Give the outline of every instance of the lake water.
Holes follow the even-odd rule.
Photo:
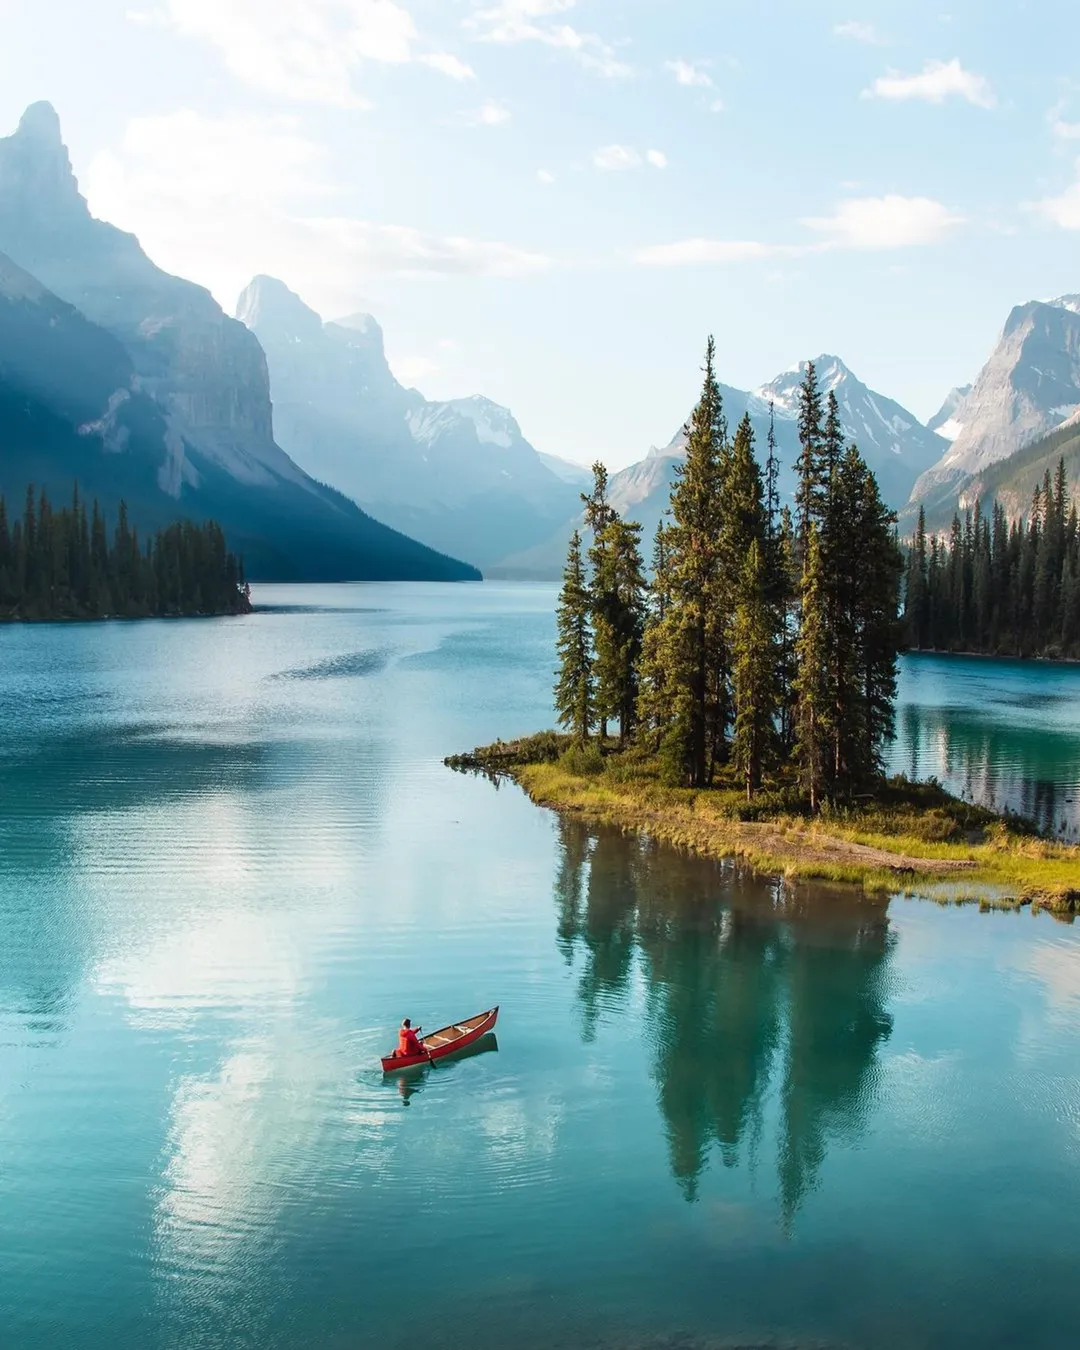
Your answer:
[[[551,588],[489,585],[258,588],[267,611],[239,620],[13,628],[0,631],[0,1348],[10,1350],[146,1350],[709,1346],[863,1347],[884,1350],[1074,1348],[1080,1340],[1080,929],[1027,913],[995,914],[774,881],[559,821],[515,790],[446,771],[442,755],[550,723]],[[916,658],[904,663],[896,764],[1076,828],[1080,753],[1080,669]],[[430,1028],[500,1002],[495,1046],[402,1083],[384,1079],[378,1064],[405,1013]]]

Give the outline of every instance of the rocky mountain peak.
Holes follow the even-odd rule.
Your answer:
[[[265,275],[257,275],[245,288],[237,301],[236,318],[253,331],[267,333],[272,331],[280,339],[296,342],[316,338],[322,333],[322,321],[319,315],[305,304],[301,298],[278,279]]]
[[[1059,297],[1051,303],[1056,307],[1065,309],[1075,313],[1080,314],[1080,293],[1076,294],[1066,295]]]
[[[953,406],[940,430],[942,435],[953,432],[952,445],[938,463],[920,477],[913,490],[911,501],[932,504],[956,494],[957,484],[1056,429],[1080,410],[1080,299],[1074,309],[1072,296],[1050,303],[1032,301],[1016,306],[1010,313],[996,347],[973,386]]]
[[[13,135],[0,139],[0,199],[6,207],[32,208],[38,216],[54,215],[58,210],[76,211],[81,215],[89,215],[85,201],[80,194],[67,149],[63,142],[59,117],[50,102],[37,102],[27,107]]]

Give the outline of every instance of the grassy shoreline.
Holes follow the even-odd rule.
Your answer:
[[[500,742],[446,759],[448,767],[516,781],[535,804],[576,816],[586,822],[645,834],[688,851],[715,858],[736,857],[760,871],[792,877],[858,883],[871,890],[900,889],[915,879],[970,883],[974,891],[980,884],[1000,889],[994,905],[1031,905],[1065,916],[1080,912],[1080,848],[1042,838],[1029,823],[959,800],[937,784],[894,779],[842,809],[811,815],[795,784],[783,784],[748,803],[737,784],[722,781],[703,791],[664,786],[655,762],[635,750],[571,749],[567,738],[548,732],[511,742]]]

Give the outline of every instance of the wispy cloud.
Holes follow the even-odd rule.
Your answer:
[[[862,21],[851,20],[834,25],[833,32],[835,36],[847,39],[871,46],[885,46],[890,45],[890,40],[886,37],[871,23]]]
[[[356,84],[358,72],[365,62],[400,65],[417,62],[458,81],[473,77],[472,68],[451,53],[426,50],[410,13],[393,0],[212,0],[164,0],[160,9],[128,15],[135,22],[160,24],[188,37],[214,45],[232,74],[252,88],[293,100],[356,109],[371,106]]]
[[[939,202],[919,197],[888,196],[879,198],[848,199],[838,204],[830,216],[809,218],[799,222],[822,238],[811,242],[784,243],[753,240],[731,240],[697,237],[639,249],[634,255],[634,261],[647,266],[674,266],[746,263],[782,257],[798,257],[835,250],[883,251],[938,243],[964,220]]]
[[[474,0],[474,11],[465,21],[465,26],[476,33],[480,41],[503,44],[535,42],[564,50],[586,69],[604,78],[618,79],[633,75],[633,68],[620,59],[614,46],[592,33],[585,33],[565,22],[558,21],[556,17],[576,8],[576,0],[499,0],[494,5],[485,0]]]
[[[548,170],[542,168],[537,170],[536,175],[537,180],[542,184],[546,186],[552,185],[556,180],[555,175]]]
[[[647,149],[643,155],[635,148],[618,144],[612,144],[600,148],[593,154],[593,163],[596,168],[606,171],[617,171],[640,168],[645,163],[659,169],[667,168],[667,155],[656,149]]]
[[[800,252],[796,247],[745,240],[721,240],[705,238],[692,238],[676,242],[639,249],[634,255],[634,260],[642,265],[667,267],[708,264],[729,264],[760,260]]]
[[[475,127],[486,126],[498,126],[510,120],[511,116],[510,110],[503,105],[493,100],[488,100],[480,108],[464,113],[462,119],[466,125]]]
[[[665,62],[665,69],[672,73],[677,84],[684,87],[693,87],[712,88],[713,82],[707,71],[703,69],[700,63],[693,63],[678,59]]]
[[[1029,205],[1029,209],[1037,212],[1050,223],[1067,230],[1080,230],[1080,158],[1076,163],[1077,181],[1060,194]]]
[[[858,250],[885,250],[937,243],[965,220],[941,203],[929,198],[888,195],[883,197],[852,198],[841,202],[831,216],[806,218],[800,223],[828,238],[831,245]]]
[[[461,81],[475,79],[475,73],[470,66],[451,53],[441,52],[420,55],[417,59],[420,63],[446,75],[453,79]]]
[[[305,136],[296,118],[235,116],[220,118],[185,110],[131,121],[118,147],[97,157],[84,177],[84,189],[95,213],[137,233],[149,253],[168,270],[202,281],[228,308],[252,273],[280,276],[318,307],[338,311],[367,295],[372,278],[428,274],[514,276],[537,272],[550,264],[546,256],[504,242],[431,234],[406,225],[365,220],[343,212],[328,152]]]
[[[906,75],[891,71],[875,80],[871,87],[863,91],[862,97],[899,101],[919,100],[939,105],[952,96],[959,97],[980,108],[989,109],[995,107],[996,99],[991,83],[984,77],[964,69],[957,58],[947,62],[932,60],[926,62],[922,71],[916,74]]]

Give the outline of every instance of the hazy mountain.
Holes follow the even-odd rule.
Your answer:
[[[938,412],[927,422],[927,428],[951,443],[956,439],[962,427],[957,418],[957,412],[971,391],[972,385],[968,384],[963,386],[952,388]]]
[[[480,396],[434,403],[396,381],[387,362],[380,325],[368,314],[326,323],[281,281],[260,275],[249,284],[238,301],[237,316],[257,337],[267,353],[278,440],[298,461],[379,517],[432,545],[483,566],[513,549],[544,539],[574,509],[579,489],[566,464],[559,473],[526,441],[510,411]]]
[[[915,484],[904,519],[910,519],[921,503],[929,512],[950,514],[967,479],[1049,433],[1080,411],[1080,296],[1067,296],[1050,303],[1032,302],[1013,308],[996,347],[974,384],[953,404],[947,420],[953,437],[950,449]]]
[[[561,480],[570,484],[580,490],[590,487],[593,481],[593,475],[590,467],[544,452],[538,452],[539,458],[544,465]]]
[[[144,526],[182,515],[218,517],[254,576],[464,578],[476,573],[373,521],[346,499],[308,477],[274,441],[265,358],[257,341],[244,326],[226,316],[205,289],[157,269],[132,236],[92,217],[76,183],[54,109],[41,102],[27,109],[14,135],[0,140],[0,248],[4,253],[0,340],[7,434],[0,470],[8,491],[21,491],[29,475],[66,497],[74,473],[109,506],[126,494]],[[19,400],[31,411],[25,426],[18,421]]]
[[[835,392],[846,438],[855,442],[876,474],[885,500],[897,508],[905,501],[918,475],[941,457],[948,444],[897,403],[869,389],[836,356],[822,355],[814,362],[823,393]],[[790,500],[795,488],[794,466],[798,456],[797,390],[805,375],[806,361],[750,392],[721,384],[725,412],[731,431],[747,412],[754,428],[759,460],[764,461],[771,402],[781,469],[779,485],[782,500]],[[645,550],[668,503],[675,471],[684,454],[685,432],[682,426],[665,448],[653,448],[644,459],[611,476],[610,489],[611,502],[625,517],[642,523]],[[539,546],[517,551],[502,560],[492,572],[497,575],[555,576],[561,568],[569,535],[580,517],[576,514]]]

